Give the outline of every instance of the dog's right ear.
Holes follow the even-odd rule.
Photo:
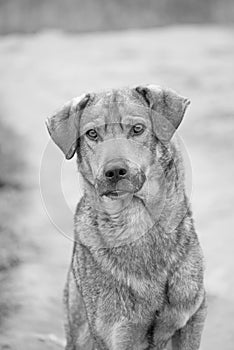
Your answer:
[[[184,116],[185,112],[187,108],[190,103],[189,99],[180,95],[176,92],[170,89],[166,89],[156,85],[148,85],[144,86],[137,86],[135,89],[143,98],[146,103],[150,109],[152,114],[152,119],[153,129],[156,135],[160,141],[164,142],[168,142],[172,137],[174,133],[180,124]]]
[[[84,94],[76,98],[74,98],[68,102],[51,117],[47,118],[46,123],[47,128],[51,137],[58,147],[62,150],[66,157],[66,159],[71,159],[76,151],[77,146],[77,142],[79,135],[79,123],[82,112],[86,106],[90,99],[90,94]]]

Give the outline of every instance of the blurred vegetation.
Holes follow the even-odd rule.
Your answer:
[[[21,146],[21,139],[13,130],[8,127],[0,120],[0,273],[18,264],[20,260],[19,235],[16,220],[17,215],[22,212],[22,193],[25,164],[23,160]]]
[[[22,154],[23,150],[21,148],[22,141],[18,135],[9,127],[3,123],[0,118],[0,166],[1,164],[0,171],[0,190],[5,188],[6,189],[20,189],[22,185],[22,174],[24,171],[24,163],[22,160]]]
[[[84,0],[0,0],[0,34],[5,34],[17,32],[26,33],[36,32],[42,29],[60,29],[68,31],[80,32],[85,31],[110,30],[132,28],[140,28],[167,25],[178,23],[234,23],[234,0]]]

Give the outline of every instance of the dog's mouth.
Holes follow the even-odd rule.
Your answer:
[[[132,194],[132,191],[120,190],[110,190],[112,191],[107,191],[102,194],[102,197],[106,197],[114,200],[123,199]]]

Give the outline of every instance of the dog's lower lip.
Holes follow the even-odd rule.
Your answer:
[[[105,196],[118,199],[118,198],[123,197],[130,194],[131,193],[127,191],[123,191],[119,190],[120,191],[109,191],[103,194],[103,196]]]

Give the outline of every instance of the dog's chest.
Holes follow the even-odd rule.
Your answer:
[[[80,251],[77,255],[77,278],[82,294],[85,303],[90,326],[94,335],[101,341],[109,342],[116,330],[117,325],[121,325],[129,322],[148,329],[158,310],[161,309],[164,303],[164,289],[166,281],[166,277],[163,272],[159,273],[151,279],[142,276],[138,278],[133,274],[129,274],[127,280],[123,281],[118,280],[115,275],[104,273],[96,264],[90,255]]]
[[[163,289],[154,281],[150,281],[142,279],[138,281],[135,277],[131,276],[127,284],[119,282],[112,277],[106,278],[102,291],[98,299],[97,310],[97,314],[99,314],[101,318],[107,322],[113,322],[123,317],[134,322],[140,322],[148,317],[152,314],[152,310],[158,310],[162,305],[164,300],[163,297]]]
[[[154,283],[150,284],[145,281],[132,281],[129,286],[119,284],[112,280],[106,283],[109,283],[109,289],[107,285],[105,291],[99,298],[98,297],[95,324],[95,331],[101,339],[103,339],[110,349],[112,349],[112,344],[117,342],[117,338],[126,339],[136,332],[132,327],[133,324],[137,328],[139,333],[146,334],[157,314],[158,310],[162,308],[164,301],[162,290]]]

